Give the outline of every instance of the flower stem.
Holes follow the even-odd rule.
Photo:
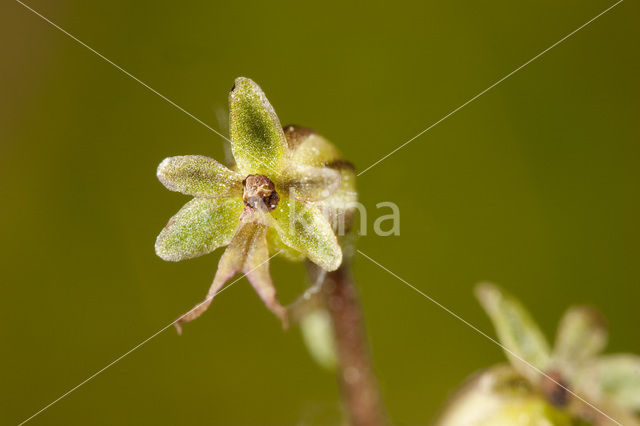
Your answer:
[[[360,306],[357,290],[350,274],[349,262],[345,260],[338,270],[324,274],[322,289],[327,308],[331,316],[334,332],[339,363],[339,381],[344,401],[352,426],[379,426],[387,424],[382,401],[375,376],[367,342],[363,316]]]

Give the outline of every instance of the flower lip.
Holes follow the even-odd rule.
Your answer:
[[[280,196],[276,191],[274,183],[267,177],[263,175],[249,175],[242,181],[243,187],[243,200],[245,205],[256,211],[268,212],[274,210],[277,206],[280,200]]]

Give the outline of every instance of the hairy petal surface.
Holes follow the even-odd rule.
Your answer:
[[[603,355],[593,360],[576,378],[575,386],[592,400],[597,401],[610,402],[622,408],[634,411],[640,411],[640,357],[635,355],[627,354]]]
[[[554,362],[560,362],[569,367],[582,363],[592,358],[602,352],[606,345],[608,336],[604,319],[599,312],[592,308],[587,306],[576,306],[568,309],[560,322],[553,354]]]
[[[220,260],[216,274],[205,300],[180,317],[174,324],[180,333],[182,324],[189,322],[197,318],[206,311],[216,295],[228,280],[238,273],[244,273],[258,294],[270,310],[279,317],[285,328],[287,324],[286,310],[281,306],[276,297],[276,292],[269,273],[269,258],[266,238],[267,226],[255,222],[251,222],[243,225],[236,233]]]
[[[489,283],[482,283],[476,287],[476,295],[494,325],[500,342],[507,348],[505,352],[513,367],[521,374],[533,383],[538,383],[541,374],[531,367],[527,362],[543,372],[549,364],[550,352],[549,345],[540,329],[523,306],[514,298],[503,291],[498,287]]]
[[[299,262],[304,260],[306,256],[302,253],[286,245],[280,238],[276,229],[270,226],[267,232],[267,241],[269,246],[270,252],[274,253],[277,252],[282,256],[290,261]]]
[[[157,238],[155,248],[157,255],[166,261],[179,261],[185,259],[197,257],[208,253],[221,246],[227,245],[231,240],[239,225],[239,217],[244,207],[242,200],[238,198],[195,198],[184,206],[176,215],[172,217]]]
[[[350,228],[354,215],[357,198],[355,183],[356,177],[354,165],[344,159],[339,150],[330,142],[311,129],[294,126],[286,126],[284,131],[292,151],[291,163],[300,166],[328,168],[340,173],[340,183],[337,189],[327,198],[315,202],[317,206],[330,216],[330,222],[337,225],[340,235]]]
[[[205,156],[193,155],[169,157],[162,161],[157,170],[157,176],[161,183],[170,190],[199,197],[225,197],[242,195],[242,176],[214,160]]]
[[[261,89],[256,83],[247,78],[240,77],[236,80],[229,97],[230,107],[230,129],[232,144],[232,150],[239,170],[244,174],[260,174],[268,176],[275,176],[281,172],[287,159],[288,150],[284,133],[277,116],[274,110]]]
[[[311,202],[323,200],[334,194],[339,187],[341,182],[341,176],[338,171],[324,167],[291,167],[285,171],[282,177],[282,185],[285,193],[291,198],[295,198],[304,201]]]
[[[272,225],[276,230],[281,240],[287,245],[302,253],[312,261],[325,270],[332,271],[338,268],[342,261],[342,252],[332,228],[322,213],[318,208],[286,198],[281,200],[277,208],[270,213],[272,220]]]

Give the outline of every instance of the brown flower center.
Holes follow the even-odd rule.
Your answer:
[[[567,389],[568,385],[563,379],[559,372],[555,371],[548,371],[542,379],[541,386],[542,393],[553,406],[562,408],[567,405],[570,394]]]
[[[267,177],[262,175],[248,175],[243,181],[243,200],[246,206],[250,207],[256,211],[268,212],[274,210],[278,205],[280,198],[277,192],[276,192],[274,183]]]

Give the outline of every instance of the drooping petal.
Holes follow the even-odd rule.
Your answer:
[[[337,269],[342,261],[342,251],[329,223],[317,207],[298,202],[293,199],[283,198],[277,208],[270,213],[272,220],[272,225],[276,230],[282,242],[304,254],[313,262],[324,269],[330,271]]]
[[[495,327],[500,343],[506,347],[505,353],[516,370],[533,383],[537,383],[540,377],[540,373],[530,366],[532,366],[542,371],[546,369],[549,363],[549,345],[543,334],[524,307],[514,298],[503,291],[498,287],[489,283],[482,283],[476,287],[476,295]]]
[[[195,306],[190,310],[175,321],[174,323],[179,335],[182,331],[182,324],[195,320],[207,310],[214,298],[224,285],[229,280],[241,269],[242,260],[240,256],[235,255],[234,250],[230,249],[233,239],[231,244],[225,251],[220,259],[214,279],[204,300]]]
[[[577,365],[599,354],[605,348],[607,341],[607,331],[604,319],[596,309],[586,306],[576,306],[568,309],[560,322],[553,354],[554,361],[561,362],[568,366]]]
[[[242,195],[242,176],[214,160],[205,156],[193,155],[170,157],[162,161],[157,170],[157,177],[167,189],[199,197],[225,197]]]
[[[283,130],[276,114],[260,87],[254,81],[241,77],[236,80],[229,99],[230,105],[230,129],[232,144],[232,150],[239,170],[244,174],[260,174],[268,176],[275,176],[281,172],[286,161],[288,150]]]
[[[282,185],[284,193],[290,197],[309,202],[319,201],[327,198],[336,192],[340,185],[341,181],[341,176],[338,171],[324,167],[312,167],[304,166],[302,167],[292,167],[286,170],[282,178]]]
[[[269,272],[269,263],[268,248],[266,242],[266,226],[253,222],[244,224],[236,233],[220,260],[217,271],[212,284],[204,301],[197,305],[178,319],[174,324],[180,333],[182,324],[194,320],[207,310],[213,299],[228,280],[238,273],[244,273],[269,309],[280,318],[285,328],[287,324],[286,311],[276,299],[276,293]]]
[[[601,356],[595,359],[579,372],[574,380],[576,389],[584,394],[593,401],[600,402],[610,402],[624,409],[635,411],[640,411],[640,356],[628,354],[614,354]]]
[[[243,271],[257,293],[265,304],[274,314],[280,318],[284,328],[288,328],[288,323],[286,311],[280,304],[276,297],[276,291],[269,273],[269,254],[266,236],[267,227],[260,224],[252,223],[244,226],[249,226],[254,229],[249,248],[244,257]]]
[[[157,238],[155,248],[157,255],[166,261],[178,261],[203,255],[208,253],[230,242],[239,225],[239,218],[245,205],[240,198],[195,198],[186,204],[176,215],[172,217]]]

